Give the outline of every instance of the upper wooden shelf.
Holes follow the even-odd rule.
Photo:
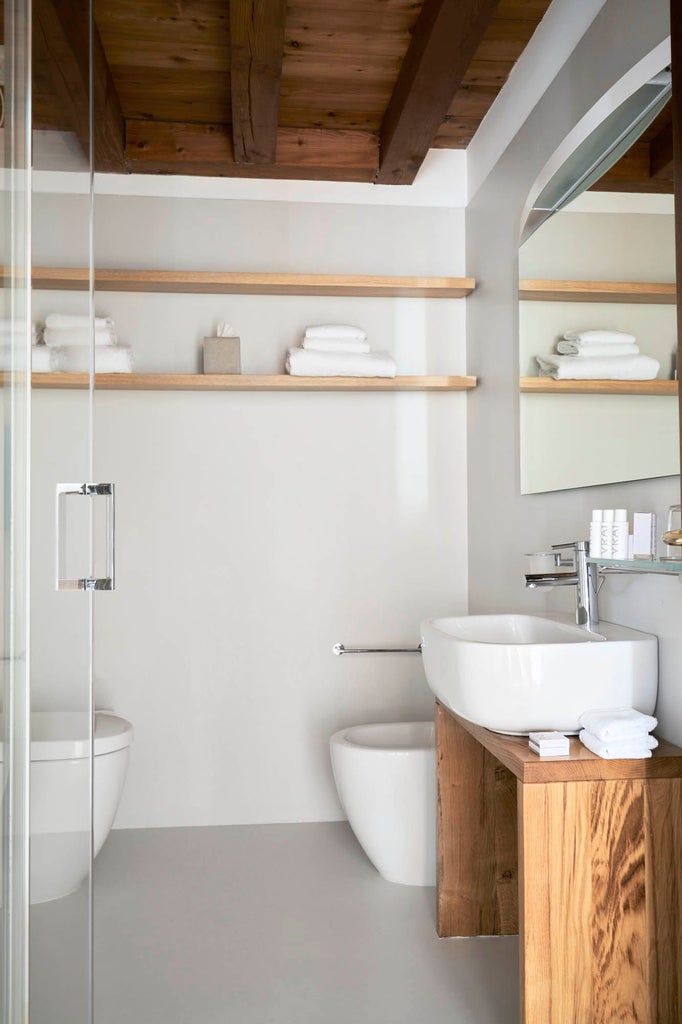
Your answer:
[[[525,300],[546,301],[593,302],[607,302],[665,304],[674,304],[676,300],[676,285],[672,283],[652,283],[593,281],[538,280],[526,279],[519,282],[519,298]]]
[[[95,288],[101,291],[281,295],[312,295],[388,297],[464,298],[475,289],[474,278],[398,276],[253,273],[115,269],[98,268],[95,273]],[[34,267],[32,274],[33,287],[37,289],[66,290],[86,290],[89,285],[88,268],[56,268]]]
[[[559,380],[549,377],[521,377],[520,382],[521,393],[574,394],[648,395],[653,396],[676,396],[678,392],[678,381],[659,379],[641,381],[631,380]]]
[[[382,391],[467,391],[476,387],[476,378],[468,376],[399,376],[394,378],[320,377],[304,377],[285,375],[234,375],[103,373],[95,376],[95,389],[100,390],[178,391],[355,391],[359,392]],[[86,389],[89,385],[89,375],[81,373],[33,373],[32,386],[39,389]]]

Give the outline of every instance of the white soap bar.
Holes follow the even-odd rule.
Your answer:
[[[564,746],[554,745],[544,745],[540,746],[529,741],[529,749],[541,757],[550,757],[565,756],[570,753],[570,748],[568,742]]]
[[[558,743],[563,746],[568,742],[568,737],[563,733],[556,731],[542,731],[538,732],[533,732],[529,733],[529,740],[537,744],[554,743]]]

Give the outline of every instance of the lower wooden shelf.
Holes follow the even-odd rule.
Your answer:
[[[676,396],[678,392],[678,381],[658,379],[644,381],[630,380],[558,380],[551,377],[521,377],[520,382],[521,393],[572,394],[603,394],[626,395]]]
[[[285,375],[253,375],[153,374],[96,374],[95,390],[113,390],[172,391],[185,390],[208,391],[437,391],[467,391],[476,387],[477,378],[469,376],[399,376],[394,378],[320,377],[304,377]],[[89,385],[89,375],[81,373],[33,373],[32,386],[39,389],[86,389]]]

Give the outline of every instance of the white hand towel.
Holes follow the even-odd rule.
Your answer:
[[[50,372],[53,367],[53,350],[44,345],[40,344],[32,346],[32,371],[36,373]]]
[[[658,740],[652,736],[645,736],[617,741],[604,741],[600,740],[584,728],[579,735],[580,741],[590,750],[598,756],[607,759],[631,759],[648,758],[652,756],[651,751],[658,746]]]
[[[640,350],[637,344],[631,343],[586,343],[579,341],[562,340],[557,343],[557,350],[559,354],[568,355],[575,355],[593,357],[610,357],[638,355]]]
[[[563,338],[566,340],[580,342],[584,344],[632,344],[636,343],[636,337],[628,333],[615,330],[601,329],[591,329],[589,330],[571,330],[564,332]]]
[[[587,711],[580,716],[578,721],[582,728],[588,731],[599,740],[606,741],[616,741],[634,738],[647,734],[655,729],[658,723],[655,717],[643,714],[633,708],[613,708],[615,709],[591,710]]]
[[[661,365],[658,361],[650,357],[642,355],[613,357],[594,357],[549,354],[535,357],[543,374],[561,380],[569,379],[582,380],[612,379],[617,380],[648,380],[656,378]]]
[[[339,338],[354,339],[363,341],[367,339],[367,335],[365,331],[358,327],[350,325],[332,324],[326,324],[322,325],[313,325],[306,328],[305,333],[305,338]]]
[[[43,333],[43,339],[46,345],[53,347],[71,347],[80,346],[86,348],[90,345],[90,331],[88,327],[80,326],[69,328],[51,328],[46,326]],[[113,324],[106,326],[95,326],[94,337],[96,346],[115,345],[117,340]]]
[[[95,371],[99,373],[124,373],[131,372],[133,363],[131,347],[124,345],[112,345],[108,346],[97,346],[95,350]],[[54,357],[52,367],[57,372],[85,373],[89,372],[90,366],[89,358],[90,354],[88,348],[78,345],[53,348]]]
[[[15,331],[20,335],[23,330],[25,322],[18,320],[13,320],[10,318],[0,318],[0,336],[2,337],[3,343],[7,343],[12,332]],[[32,340],[34,344],[38,339],[40,332],[36,323],[31,323]]]
[[[368,353],[370,350],[370,345],[366,340],[358,339],[331,337],[327,338],[305,337],[302,342],[302,346],[305,350],[324,352],[335,352]]]
[[[287,373],[294,375],[311,376],[385,377],[391,378],[396,376],[396,365],[390,354],[383,352],[364,353],[324,352],[311,351],[301,348],[289,348],[285,364]]]
[[[71,330],[75,328],[82,328],[89,329],[90,323],[90,319],[88,315],[77,315],[51,314],[46,317],[45,326],[50,329],[59,330]],[[94,328],[109,328],[113,329],[114,325],[112,318],[108,317],[95,317]]]

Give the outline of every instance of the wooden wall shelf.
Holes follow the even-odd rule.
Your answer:
[[[96,374],[95,390],[178,391],[351,391],[361,392],[382,391],[439,391],[444,392],[467,391],[476,387],[477,381],[473,376],[399,376],[395,378],[319,377],[302,377],[286,375],[244,375],[158,374]],[[32,386],[39,389],[87,389],[89,382],[89,375],[80,373],[36,373],[32,375]]]
[[[385,297],[463,298],[475,290],[474,278],[399,276],[296,274],[146,270],[98,268],[95,273],[95,287],[99,291],[229,294],[350,296]],[[32,275],[33,287],[37,289],[64,290],[86,290],[89,284],[88,268],[56,268],[34,267]]]
[[[657,283],[554,280],[540,280],[526,279],[519,282],[519,298],[523,300],[543,301],[594,302],[672,304],[676,303],[676,285],[672,283]]]
[[[521,377],[520,382],[521,393],[566,394],[638,395],[659,396],[678,396],[678,381],[658,379],[643,381],[611,380],[556,380],[550,377]]]

